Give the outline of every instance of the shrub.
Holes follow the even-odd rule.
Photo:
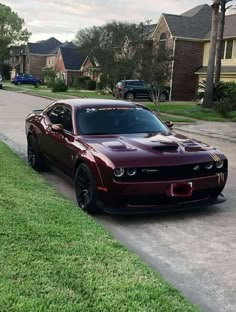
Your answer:
[[[64,81],[62,79],[58,79],[54,81],[52,85],[52,92],[66,92],[68,88]]]
[[[232,101],[228,98],[224,98],[226,99],[223,99],[219,101],[214,103],[214,107],[215,111],[219,113],[222,117],[226,118],[229,117],[229,113],[233,110],[233,105]]]
[[[77,89],[81,88],[80,87],[78,79],[78,77],[72,77],[72,88]]]
[[[78,83],[78,87],[81,89],[86,89],[87,87],[87,83],[90,79],[90,77],[86,76],[82,76],[77,78]]]
[[[87,90],[95,90],[96,88],[96,81],[92,80],[88,80],[87,83]]]
[[[43,78],[44,82],[48,88],[52,88],[53,84],[55,81],[56,76],[56,72],[51,68],[48,68],[43,71]]]
[[[213,85],[213,101],[218,101],[224,98],[226,94],[226,83],[225,83],[221,81],[220,82]],[[195,98],[195,101],[201,101],[204,97],[206,85],[206,81],[204,80],[203,82],[199,84],[198,89],[199,87],[199,91]]]

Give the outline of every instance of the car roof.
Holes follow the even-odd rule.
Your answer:
[[[64,100],[64,99],[56,102],[53,104],[58,103],[65,104],[69,105],[74,108],[85,109],[83,108],[96,107],[102,107],[106,106],[113,107],[128,107],[126,106],[132,107],[143,106],[139,104],[132,102],[119,100],[105,99],[72,99]]]

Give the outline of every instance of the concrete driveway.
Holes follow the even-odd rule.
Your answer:
[[[114,237],[121,241],[131,250],[137,253],[147,263],[183,292],[194,303],[200,305],[203,311],[222,312],[236,312],[236,155],[236,145],[222,140],[203,137],[195,134],[191,136],[218,147],[228,156],[230,163],[230,173],[228,183],[224,193],[228,199],[226,203],[220,206],[207,207],[198,211],[151,216],[116,217],[105,215],[96,217],[96,220],[113,233]],[[0,90],[0,133],[7,137],[10,144],[25,154],[26,150],[26,145],[24,129],[24,120],[26,116],[32,109],[45,107],[50,101],[40,98]],[[43,174],[45,178],[58,190],[69,198],[75,200],[72,184],[70,180],[65,177],[61,177],[56,171]]]

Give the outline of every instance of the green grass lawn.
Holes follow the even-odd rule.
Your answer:
[[[163,113],[175,115],[179,116],[183,116],[191,118],[209,121],[228,121],[236,117],[236,111],[230,113],[230,118],[224,118],[218,113],[212,110],[203,110],[201,106],[196,104],[196,103],[191,102],[181,103],[175,103],[165,102],[160,104],[160,112]],[[150,102],[146,104],[150,109],[155,109],[155,105]]]
[[[115,98],[111,95],[103,95],[98,92],[94,91],[86,91],[82,90],[70,89],[66,92],[62,92],[54,93],[49,89],[45,86],[40,86],[37,88],[32,85],[24,85],[16,86],[13,84],[9,82],[4,82],[4,89],[10,91],[15,91],[20,92],[20,91],[31,94],[36,95],[48,97],[52,99],[67,99],[75,97],[84,98],[106,98],[110,99]]]
[[[36,312],[40,311],[55,312],[101,312],[110,311],[125,312],[130,311],[139,312],[188,312],[199,311],[199,309],[191,304],[175,289],[163,280],[160,276],[145,265],[137,256],[126,249],[90,217],[83,213],[75,204],[59,195],[45,182],[41,176],[32,170],[17,156],[10,151],[4,144],[0,143],[0,258],[0,312]]]

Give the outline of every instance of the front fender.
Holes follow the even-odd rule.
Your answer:
[[[97,163],[97,161],[94,156],[90,151],[86,151],[80,155],[77,155],[76,160],[75,158],[74,175],[75,176],[78,166],[82,163],[86,163],[90,170],[95,180],[97,187],[103,187],[104,185],[104,183],[102,177],[101,172]]]

